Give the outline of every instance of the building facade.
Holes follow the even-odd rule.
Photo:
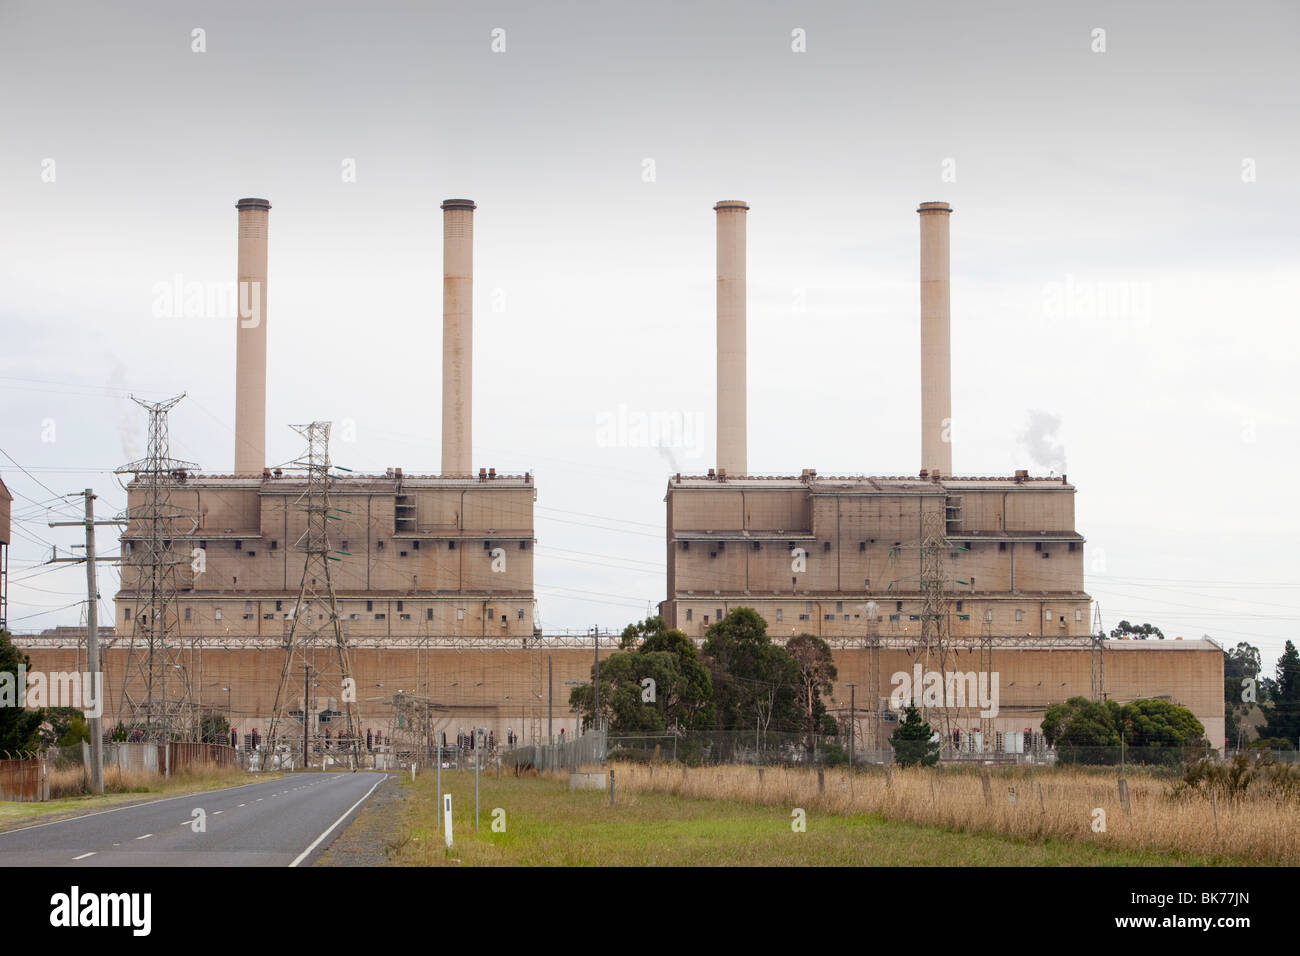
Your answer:
[[[752,607],[765,618],[770,633],[781,638],[806,632],[827,638],[865,636],[870,626],[881,637],[919,637],[923,601],[922,550],[927,526],[942,531],[943,590],[949,611],[948,632],[954,636],[1082,636],[1092,633],[1091,601],[1084,589],[1084,539],[1074,528],[1074,487],[1063,478],[976,478],[820,477],[810,470],[797,478],[673,477],[666,494],[668,598],[661,607],[667,622],[695,637],[735,606]]]
[[[531,475],[499,476],[484,469],[478,478],[406,477],[396,468],[390,474],[331,478],[329,496],[337,520],[330,522],[331,574],[345,635],[351,638],[443,636],[517,638],[534,634],[533,550],[535,486]],[[168,491],[168,506],[175,514],[170,548],[177,571],[177,629],[182,638],[280,637],[288,632],[302,581],[304,555],[295,547],[306,529],[306,515],[297,502],[307,488],[304,477],[270,473],[266,477],[178,476]],[[128,634],[147,597],[138,587],[129,558],[141,535],[135,524],[124,529],[122,586],[115,598],[118,633]],[[128,487],[130,514],[140,514],[135,485]]]

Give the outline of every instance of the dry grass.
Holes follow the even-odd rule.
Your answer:
[[[615,765],[619,793],[660,793],[683,797],[796,808],[838,815],[873,814],[887,820],[1000,836],[1020,841],[1065,840],[1116,850],[1189,854],[1212,859],[1260,864],[1300,865],[1300,809],[1294,801],[1270,791],[1226,802],[1196,795],[1175,797],[1171,783],[1149,776],[1128,776],[1129,814],[1121,804],[1117,778],[1075,769],[990,768],[991,800],[986,799],[980,771],[917,768],[851,773],[844,770],[826,770],[821,792],[815,770],[764,768],[761,777],[755,768],[736,766],[690,768],[620,764]],[[1104,820],[1104,830],[1094,830],[1095,821]]]
[[[72,767],[50,770],[51,800],[44,802],[0,802],[0,829],[12,829],[35,821],[83,814],[131,803],[143,797],[177,795],[234,787],[281,777],[281,773],[251,774],[236,767],[228,768],[200,764],[177,771],[166,780],[161,775],[126,773],[115,767],[104,768],[105,794],[101,796],[90,795],[83,786],[81,767]]]
[[[208,789],[220,786],[231,786],[257,779],[234,767],[222,767],[212,764],[198,764],[175,771],[166,780],[159,774],[126,771],[114,765],[104,768],[104,794],[136,793],[141,794],[169,792],[173,790]],[[89,793],[82,766],[72,766],[50,770],[50,795],[52,799],[85,795]]]

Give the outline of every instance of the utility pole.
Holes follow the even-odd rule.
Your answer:
[[[594,637],[595,658],[594,679],[594,729],[599,730],[600,726],[599,699],[599,627],[597,626],[593,629]]]
[[[548,654],[548,745],[553,744],[553,662],[552,655]]]
[[[116,520],[96,521],[94,517],[94,489],[86,488],[82,494],[85,504],[85,517],[83,521],[50,522],[50,527],[85,525],[85,560],[87,575],[87,662],[96,696],[95,709],[100,711],[101,716],[88,717],[90,737],[91,767],[91,789],[93,794],[100,795],[104,794],[102,742],[102,715],[105,693],[105,685],[98,644],[97,608],[98,602],[96,563],[100,560],[115,562],[117,557],[96,558],[94,528],[98,525],[123,525],[124,521]],[[65,559],[52,558],[53,562],[82,560],[73,558]]]
[[[309,732],[310,692],[310,666],[304,663],[304,692],[303,715],[303,770],[307,768],[309,760],[308,738]]]

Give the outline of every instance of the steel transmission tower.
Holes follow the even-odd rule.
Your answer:
[[[177,599],[181,569],[192,564],[188,547],[179,553],[173,545],[179,540],[187,541],[199,525],[194,513],[172,502],[173,492],[186,481],[187,473],[199,466],[169,457],[168,412],[185,394],[155,404],[130,396],[149,413],[147,457],[116,468],[115,473],[134,475],[129,489],[126,528],[122,536],[126,547],[122,563],[122,586],[135,596],[120,710],[148,740],[198,739],[198,716],[192,688],[200,676],[193,673],[193,647],[187,660],[180,632]]]
[[[360,741],[354,716],[356,689],[351,673],[349,654],[339,615],[330,564],[341,560],[329,545],[328,520],[340,520],[329,502],[329,422],[317,422],[292,427],[307,440],[307,450],[290,465],[306,472],[306,488],[296,501],[305,518],[305,530],[294,547],[305,556],[298,598],[290,614],[284,646],[284,663],[274,702],[263,769],[270,769],[291,697],[293,681],[306,669],[314,672],[319,690],[315,698],[334,714],[341,702],[344,724],[337,735],[339,755],[346,755],[351,767],[359,767]],[[292,747],[302,740],[305,749],[311,738],[319,739],[320,731],[311,727],[310,682],[301,707],[303,730],[283,735]],[[324,648],[327,662],[331,646],[334,651],[332,662],[322,665],[316,652]],[[310,761],[310,752],[303,752],[303,767]]]
[[[979,670],[991,687],[993,671],[993,611],[987,608],[983,617],[979,645]],[[986,717],[981,712],[980,717],[984,752],[996,751],[996,734],[995,721],[992,716]]]
[[[932,510],[922,514],[921,573],[920,581],[923,600],[920,640],[918,650],[924,650],[924,672],[927,676],[932,671],[931,660],[937,660],[940,680],[942,707],[942,746],[946,749],[952,745],[950,705],[947,696],[946,668],[949,640],[949,600],[945,577],[944,550],[948,547],[947,534],[947,516],[945,510]],[[922,717],[930,724],[930,715],[922,694]]]

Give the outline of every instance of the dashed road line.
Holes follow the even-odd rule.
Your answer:
[[[136,838],[137,841],[149,838],[154,834],[149,833],[144,835],[143,835]]]
[[[74,861],[77,861],[85,859],[91,856],[96,855],[95,851],[92,851],[73,858]]]

